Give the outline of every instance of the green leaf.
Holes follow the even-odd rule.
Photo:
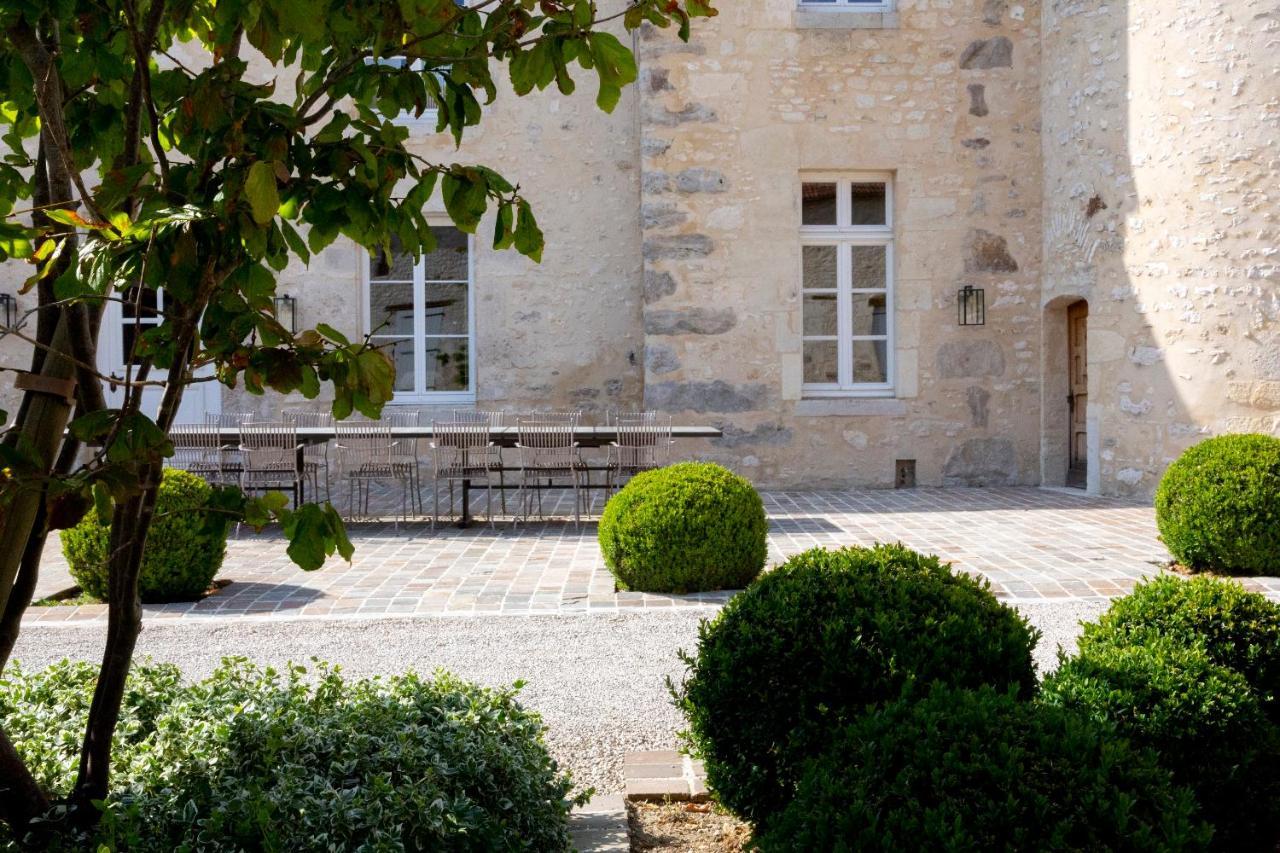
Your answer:
[[[106,525],[110,523],[114,502],[107,485],[101,482],[94,482],[92,491],[95,513],[100,524]]]
[[[350,346],[350,340],[336,329],[329,325],[324,323],[318,323],[315,330],[330,341],[341,346]]]
[[[245,184],[245,194],[250,203],[254,220],[260,225],[265,225],[275,217],[280,207],[280,200],[276,180],[275,169],[272,163],[265,161],[256,161],[251,165]]]
[[[544,245],[544,236],[537,224],[531,207],[528,202],[522,199],[519,203],[518,217],[514,237],[514,245],[519,252],[537,262],[541,262],[542,252]]]

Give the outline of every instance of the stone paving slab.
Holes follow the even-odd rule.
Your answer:
[[[674,750],[628,752],[624,759],[624,773],[625,795],[627,799],[659,802],[672,801],[687,801],[700,802],[709,799],[704,762],[694,760]]]
[[[415,615],[546,614],[662,608],[717,608],[733,594],[658,595],[616,591],[597,546],[595,524],[557,520],[516,526],[507,521],[461,530],[449,525],[370,523],[352,525],[349,531],[357,553],[350,566],[335,557],[320,571],[304,573],[289,562],[279,533],[245,534],[230,542],[221,577],[232,581],[224,590],[199,602],[145,606],[147,620],[199,620],[213,618],[368,618]],[[1002,488],[876,491],[770,492],[763,495],[770,519],[769,556],[771,565],[804,549],[892,541],[941,556],[961,569],[988,578],[997,596],[1016,602],[1111,597],[1127,593],[1138,578],[1157,573],[1170,558],[1158,539],[1151,506],[1061,489]],[[74,622],[106,620],[105,605],[30,608],[26,622]],[[56,581],[66,584],[65,566],[56,541],[50,541],[41,595]],[[1280,577],[1246,580],[1250,588],[1280,595]]]

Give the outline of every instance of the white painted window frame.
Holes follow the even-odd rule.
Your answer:
[[[896,8],[896,0],[797,0],[797,7],[804,10],[828,10],[842,12],[861,12],[876,13],[893,12]]]
[[[398,115],[391,117],[391,123],[414,130],[425,130],[435,134],[438,121],[438,105],[424,110],[421,115],[416,116],[409,110],[402,110]],[[365,62],[378,64],[393,65],[403,57],[389,57],[380,59],[366,58]],[[420,60],[415,60],[411,66],[418,66],[415,70],[420,70],[425,64]]]
[[[894,272],[895,202],[893,174],[889,172],[841,172],[837,173],[802,173],[797,188],[803,205],[803,185],[807,183],[836,183],[837,225],[801,225],[800,230],[800,266],[797,274],[800,285],[800,308],[803,313],[804,295],[806,291],[825,292],[826,288],[806,289],[804,285],[803,246],[837,246],[837,335],[838,383],[802,383],[801,393],[804,398],[843,398],[894,397],[896,379]],[[852,335],[852,305],[854,293],[885,293],[886,305],[886,335]],[[852,213],[851,186],[856,183],[883,183],[885,187],[885,225],[851,225]],[[854,288],[852,281],[852,246],[883,246],[885,250],[885,288]],[[853,383],[853,342],[885,340],[886,381],[881,383]],[[802,355],[804,341],[830,341],[831,335],[804,335],[802,312],[801,321]]]
[[[392,404],[431,405],[467,405],[475,403],[477,382],[475,268],[476,256],[474,235],[466,234],[468,255],[467,286],[468,335],[453,335],[427,334],[426,327],[425,294],[426,289],[425,266],[421,259],[415,264],[413,274],[414,326],[413,330],[415,389],[411,392],[394,392]],[[426,372],[426,342],[429,338],[442,338],[467,341],[468,387],[465,391],[424,391]],[[361,250],[364,260],[362,266],[362,324],[367,335],[373,332],[370,305],[373,256]],[[456,227],[447,216],[428,214],[429,225],[439,227]],[[464,283],[456,280],[433,280],[432,283]],[[376,343],[382,336],[375,336],[372,341]],[[402,336],[386,335],[391,338]]]

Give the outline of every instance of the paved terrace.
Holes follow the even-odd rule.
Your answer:
[[[596,544],[596,524],[557,520],[514,526],[508,521],[461,530],[450,525],[367,523],[349,527],[356,554],[350,566],[335,557],[321,570],[305,574],[289,563],[279,534],[245,535],[231,541],[221,577],[232,583],[200,602],[146,606],[147,620],[202,620],[210,617],[273,618],[560,614],[591,611],[716,607],[731,595],[725,592],[680,596],[617,592]],[[1052,488],[880,490],[876,491],[767,492],[763,496],[770,519],[770,564],[807,548],[894,541],[944,557],[960,569],[986,577],[999,597],[1014,602],[1107,598],[1127,593],[1138,578],[1157,572],[1169,557],[1158,540],[1151,506]],[[25,619],[33,624],[106,620],[105,605],[31,608]],[[43,596],[70,584],[57,542],[51,541],[40,591]],[[1251,587],[1280,595],[1280,577],[1249,580]],[[565,498],[556,509],[563,513],[571,502]]]

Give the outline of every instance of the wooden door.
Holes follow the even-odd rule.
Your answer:
[[[1087,428],[1086,423],[1087,401],[1087,330],[1088,308],[1087,302],[1080,301],[1068,306],[1069,424],[1069,464],[1067,481],[1069,485],[1084,487],[1087,473]]]

